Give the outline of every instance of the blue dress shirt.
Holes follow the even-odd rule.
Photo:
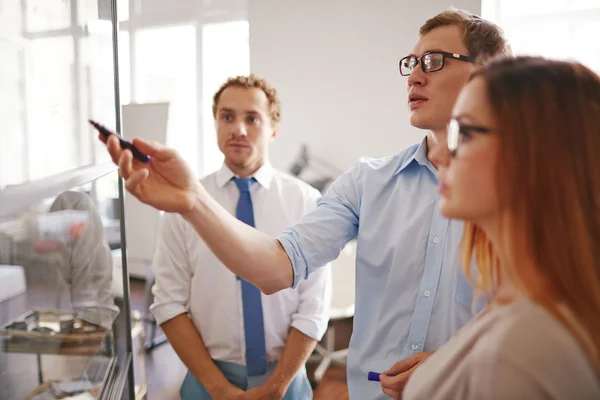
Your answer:
[[[327,192],[319,201],[316,209],[278,237],[292,263],[294,271],[294,286],[320,266],[336,259],[344,245],[352,239],[357,238],[355,318],[348,358],[348,385],[351,399],[386,399],[378,382],[369,382],[367,376],[369,371],[382,372],[401,360],[417,352],[434,350],[442,345],[460,328],[473,317],[471,310],[473,290],[462,272],[459,260],[459,245],[462,233],[462,222],[441,218],[438,208],[436,169],[426,157],[426,140],[394,156],[382,159],[361,159],[358,164],[335,181]]]

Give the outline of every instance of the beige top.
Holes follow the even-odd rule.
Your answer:
[[[531,301],[520,299],[510,304],[493,309],[468,324],[418,368],[409,381],[403,395],[403,400],[422,400],[461,399],[465,400],[512,399],[534,400],[539,399],[600,399],[600,379],[592,363],[571,333],[549,313]]]

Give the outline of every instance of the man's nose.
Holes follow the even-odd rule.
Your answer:
[[[414,86],[422,86],[426,84],[426,75],[422,70],[420,63],[416,65],[415,65],[414,69],[411,72],[408,78],[407,82],[409,87]]]
[[[237,137],[242,137],[247,136],[247,130],[246,125],[242,122],[244,121],[240,121],[233,124],[232,125],[232,136]]]

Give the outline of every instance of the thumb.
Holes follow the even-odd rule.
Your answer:
[[[156,142],[149,142],[140,138],[136,137],[132,139],[132,144],[138,148],[141,152],[157,160],[158,161],[165,162],[177,157],[177,153],[175,150],[168,148],[161,144]]]
[[[397,363],[388,370],[383,373],[387,375],[393,375],[391,376],[397,375],[410,369],[416,365],[419,361],[419,359],[418,358],[413,356],[403,360]]]
[[[132,144],[139,150],[143,153],[150,156],[154,156],[157,151],[165,147],[157,143],[151,143],[145,140],[135,136],[132,140]]]

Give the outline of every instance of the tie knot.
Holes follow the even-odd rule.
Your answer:
[[[255,179],[253,178],[235,178],[233,179],[238,188],[240,192],[249,192],[252,185],[255,181]]]

